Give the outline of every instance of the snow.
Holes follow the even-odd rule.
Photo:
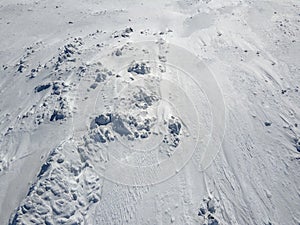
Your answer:
[[[247,224],[300,224],[299,176],[300,130],[299,64],[300,8],[298,1],[209,0],[151,1],[142,2],[122,1],[51,1],[13,0],[0,2],[0,132],[0,224]]]

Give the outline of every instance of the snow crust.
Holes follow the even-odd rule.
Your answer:
[[[300,6],[297,0],[277,1],[230,0],[128,1],[81,1],[1,0],[0,6],[0,224],[90,224],[200,224],[204,225],[233,224],[300,224],[300,124],[299,68]]]

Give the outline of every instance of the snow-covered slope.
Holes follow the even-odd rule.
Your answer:
[[[0,224],[261,224],[300,224],[300,127],[299,120],[300,106],[299,45],[300,25],[299,2],[295,0],[242,1],[230,0],[143,1],[52,1],[5,1],[0,2],[0,132]]]

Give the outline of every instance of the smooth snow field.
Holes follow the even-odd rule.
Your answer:
[[[55,224],[78,225],[167,225],[300,225],[300,2],[296,0],[223,0],[129,1],[14,0],[8,1],[0,0],[0,225]]]

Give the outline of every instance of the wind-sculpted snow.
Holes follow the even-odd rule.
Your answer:
[[[234,224],[299,224],[299,154],[300,150],[299,93],[299,42],[299,5],[295,0],[281,1],[223,1],[215,0],[154,2],[104,1],[100,3],[96,1],[31,1],[12,1],[0,3],[0,60],[0,224],[70,224],[74,225],[95,224],[199,224],[203,225]]]

